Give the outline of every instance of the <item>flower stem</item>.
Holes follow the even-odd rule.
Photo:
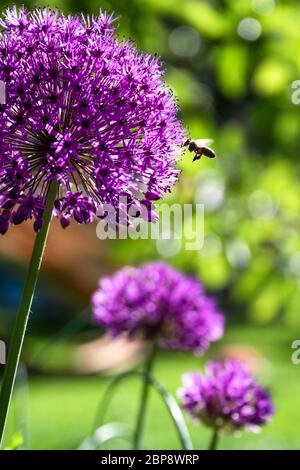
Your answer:
[[[26,277],[18,313],[16,318],[10,343],[8,358],[3,377],[0,395],[0,449],[2,444],[5,426],[11,400],[15,380],[28,321],[35,290],[44,252],[48,234],[55,200],[57,195],[57,183],[51,182],[49,188],[43,218],[43,224],[42,228],[36,237],[30,262]]]
[[[217,450],[217,448],[219,440],[219,432],[217,428],[215,428],[213,432],[212,438],[210,442],[208,450]]]
[[[142,434],[145,418],[148,400],[149,394],[149,382],[147,378],[151,373],[155,357],[156,349],[156,344],[153,342],[149,356],[145,363],[144,371],[145,377],[142,386],[142,390],[137,420],[134,435],[133,445],[133,449],[138,450],[140,449],[141,440]]]

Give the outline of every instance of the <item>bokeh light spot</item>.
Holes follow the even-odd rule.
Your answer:
[[[260,37],[262,30],[262,29],[261,25],[259,21],[253,18],[249,17],[247,17],[240,21],[239,26],[238,24],[237,32],[240,37],[248,41],[255,41]]]
[[[190,58],[196,55],[200,48],[201,44],[201,40],[198,32],[194,28],[186,26],[181,26],[176,28],[170,33],[169,40],[169,47],[172,53],[180,57],[186,57]]]

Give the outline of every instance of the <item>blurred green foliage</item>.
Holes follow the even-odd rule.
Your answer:
[[[300,109],[291,102],[291,83],[300,78],[300,11],[297,0],[196,0],[129,0],[125,1],[105,0],[98,2],[94,0],[50,0],[39,2],[24,2],[27,6],[51,4],[65,11],[81,11],[96,14],[100,7],[120,15],[120,33],[133,38],[143,50],[161,55],[166,64],[167,72],[166,79],[178,98],[182,118],[192,138],[214,138],[218,161],[205,160],[192,164],[192,156],[187,153],[181,165],[183,171],[180,183],[169,200],[182,203],[201,202],[205,203],[205,245],[199,252],[180,250],[168,259],[176,265],[199,275],[209,289],[220,292],[229,311],[237,311],[256,322],[265,323],[278,318],[293,325],[297,321],[300,302],[300,242],[299,231],[300,187],[299,183]],[[167,255],[158,252],[155,241],[109,241],[108,256],[114,258],[116,266]]]

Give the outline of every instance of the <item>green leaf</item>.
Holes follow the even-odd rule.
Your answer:
[[[24,439],[21,433],[17,432],[12,436],[10,443],[5,447],[4,446],[4,450],[18,450],[24,443]]]
[[[87,437],[81,444],[77,450],[95,450],[99,449],[102,445],[111,440],[115,438],[126,438],[129,433],[127,426],[121,423],[107,423],[107,424],[100,426],[92,435]]]
[[[217,66],[217,77],[219,85],[225,96],[232,98],[240,98],[246,93],[246,89],[248,62],[248,53],[247,48],[243,45],[233,44],[223,46],[220,51]]]
[[[110,403],[113,397],[114,392],[123,381],[131,377],[137,377],[143,380],[147,380],[149,384],[157,391],[166,406],[177,432],[179,439],[184,450],[190,450],[193,448],[190,436],[181,410],[174,397],[166,390],[164,386],[150,375],[140,371],[129,371],[116,377],[108,386],[104,394],[103,399],[100,405],[99,411],[96,417],[96,426],[103,421],[107,412]]]

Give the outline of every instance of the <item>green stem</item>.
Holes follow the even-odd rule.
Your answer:
[[[219,432],[217,428],[215,428],[213,432],[212,438],[209,445],[209,450],[214,451],[212,450],[217,450],[217,448],[219,440]]]
[[[34,246],[25,282],[19,310],[16,318],[10,343],[8,358],[4,373],[0,395],[0,449],[2,444],[5,426],[11,399],[18,366],[22,349],[23,343],[36,285],[43,256],[50,225],[54,203],[57,195],[57,185],[51,181],[46,202],[47,209],[44,212],[42,228],[36,237]]]
[[[141,397],[140,402],[135,430],[134,435],[133,445],[133,449],[138,450],[140,449],[141,440],[144,424],[149,395],[149,382],[146,378],[151,375],[152,370],[155,357],[156,349],[156,344],[152,344],[151,350],[148,359],[146,360],[144,370],[145,380],[143,380]]]
[[[192,450],[193,448],[189,433],[180,407],[174,397],[164,388],[162,384],[149,375],[146,375],[141,371],[132,370],[115,377],[106,389],[98,411],[96,417],[95,423],[92,429],[92,434],[94,434],[95,429],[99,428],[99,424],[102,426],[104,422],[109,406],[116,391],[121,384],[129,378],[133,377],[137,377],[144,381],[146,380],[153,389],[158,393],[166,407],[174,424],[183,450]]]

